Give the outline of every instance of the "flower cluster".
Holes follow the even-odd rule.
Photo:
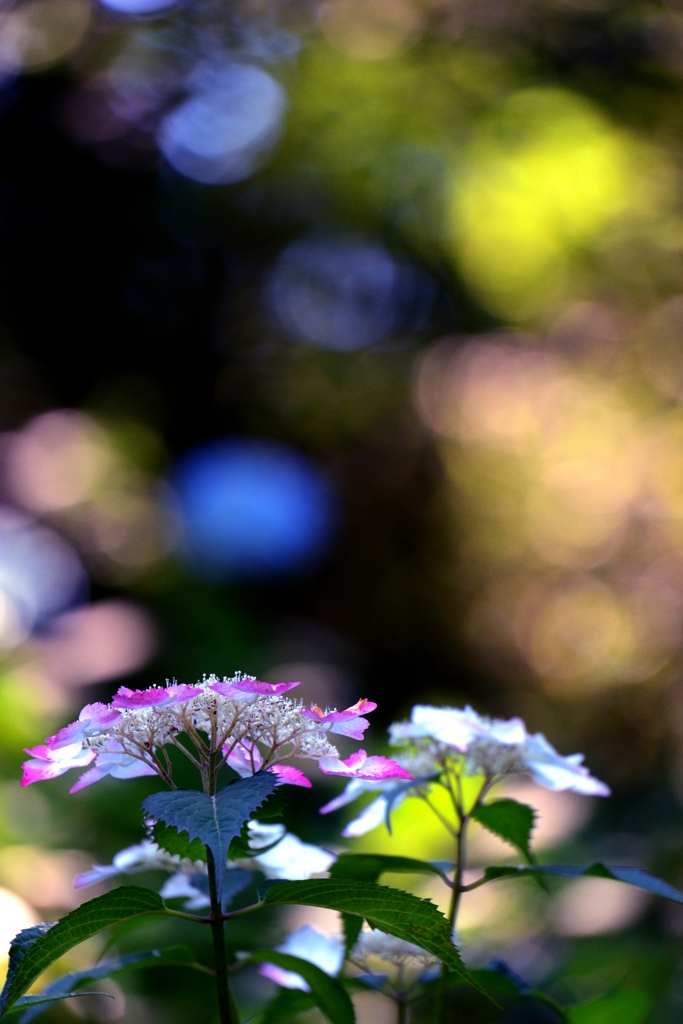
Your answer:
[[[157,774],[172,786],[172,765],[167,748],[175,747],[200,770],[205,787],[225,763],[243,777],[265,769],[278,774],[279,782],[310,787],[310,782],[299,769],[281,763],[292,757],[315,759],[325,773],[372,779],[411,778],[404,768],[384,757],[369,757],[361,749],[344,762],[328,737],[333,733],[361,740],[369,722],[362,716],[376,708],[376,704],[364,698],[344,711],[305,707],[302,702],[284,695],[300,683],[286,682],[271,684],[240,673],[229,679],[211,675],[192,685],[175,683],[140,691],[121,686],[110,705],[99,703],[86,705],[77,719],[40,745],[26,750],[31,759],[24,763],[22,785],[54,778],[75,767],[88,767],[70,791],[77,791],[109,775],[118,779]],[[180,739],[181,735],[191,742],[194,753]]]
[[[417,705],[412,708],[411,720],[390,725],[390,744],[401,748],[396,760],[413,778],[413,786],[400,783],[398,774],[390,780],[371,779],[366,776],[352,780],[341,795],[321,808],[321,814],[329,813],[352,802],[364,793],[379,790],[379,795],[341,833],[347,837],[363,835],[381,824],[386,818],[388,811],[410,795],[419,795],[427,790],[433,781],[448,772],[482,776],[489,785],[509,775],[528,773],[536,783],[552,790],[571,790],[585,795],[608,796],[611,790],[603,783],[591,776],[580,753],[564,757],[557,752],[541,733],[529,734],[521,718],[502,720],[481,716],[469,706],[462,709]]]

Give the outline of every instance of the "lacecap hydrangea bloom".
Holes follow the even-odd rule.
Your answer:
[[[243,777],[265,770],[275,773],[281,783],[310,787],[311,783],[299,768],[282,762],[295,758],[316,760],[324,773],[345,775],[360,779],[412,779],[410,773],[396,762],[381,756],[368,757],[362,749],[343,762],[329,737],[332,733],[360,740],[370,723],[362,716],[374,710],[377,704],[364,698],[344,711],[305,707],[301,701],[285,695],[300,682],[267,683],[242,673],[220,680],[213,674],[194,684],[175,683],[139,691],[121,687],[110,704],[97,703],[86,705],[75,721],[27,752],[32,757],[23,764],[22,785],[54,778],[73,768],[88,767],[71,789],[74,793],[109,775],[121,779],[157,774],[174,789],[169,749],[176,748],[197,767],[207,792],[217,772],[226,764]],[[179,740],[183,735],[193,749]]]
[[[530,734],[521,718],[502,720],[481,716],[468,705],[463,709],[417,705],[412,708],[411,721],[394,723],[389,728],[391,745],[400,748],[395,760],[413,777],[413,785],[394,779],[371,779],[366,776],[353,778],[342,794],[321,808],[321,813],[326,814],[345,806],[367,792],[379,791],[379,796],[342,830],[345,837],[363,835],[386,821],[387,811],[409,796],[427,793],[433,782],[446,773],[482,776],[489,786],[510,775],[527,774],[538,784],[552,790],[569,790],[586,795],[609,796],[609,787],[592,776],[583,764],[583,754],[561,756],[541,733]]]

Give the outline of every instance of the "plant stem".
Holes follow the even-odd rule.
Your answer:
[[[455,869],[448,918],[452,935],[455,929],[460,900],[463,891],[462,882],[466,859],[466,832],[469,821],[469,814],[465,813],[460,792],[456,803],[459,822],[455,835]],[[437,994],[435,1013],[436,1024],[444,1024],[447,1006],[448,968],[444,962],[441,969],[441,974]]]
[[[407,1024],[407,1002],[404,997],[397,1000],[397,1024]]]
[[[212,850],[206,845],[206,851],[210,901],[210,920],[215,959],[216,982],[220,1024],[238,1024],[237,1014],[233,1012],[234,1006],[229,987],[224,928],[224,919],[220,897],[217,870],[225,873],[225,863],[216,865]],[[211,797],[216,793],[216,765],[217,751],[215,750],[216,726],[215,720],[212,719],[211,740],[208,769],[205,776],[205,789]]]
[[[211,928],[215,959],[216,982],[220,1020],[221,1024],[239,1024],[232,1013],[232,1004],[228,981],[226,952],[223,917],[217,887],[216,864],[211,850],[206,846],[209,889],[211,905]]]

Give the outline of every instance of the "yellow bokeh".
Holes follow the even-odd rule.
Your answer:
[[[591,103],[579,96],[553,87],[518,91],[481,125],[455,175],[450,216],[454,245],[460,269],[479,300],[492,312],[518,321],[552,309],[569,289],[574,255],[594,244],[609,225],[625,214],[641,215],[661,201],[655,190],[646,184],[646,164],[655,158],[631,137],[611,125]]]

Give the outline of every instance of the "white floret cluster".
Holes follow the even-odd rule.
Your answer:
[[[167,706],[144,707],[139,709],[121,708],[121,718],[103,733],[86,740],[86,744],[99,750],[113,739],[125,754],[146,759],[150,751],[175,742],[178,736],[203,734],[211,739],[213,749],[226,748],[226,754],[238,745],[251,749],[260,745],[267,749],[267,764],[272,765],[285,758],[295,756],[316,759],[326,756],[338,757],[338,751],[329,741],[326,732],[317,723],[302,716],[303,701],[282,695],[253,695],[246,691],[230,698],[212,688],[217,684],[226,684],[236,688],[239,684],[255,681],[255,677],[237,675],[229,680],[207,675],[194,686],[201,692],[183,703]]]

